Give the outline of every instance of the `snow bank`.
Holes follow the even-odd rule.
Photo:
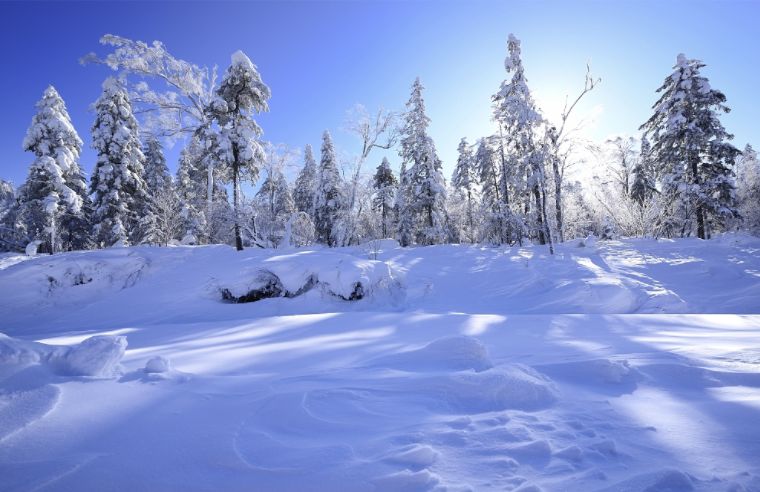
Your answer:
[[[67,376],[85,376],[105,378],[117,375],[120,363],[124,355],[127,345],[126,336],[99,335],[91,337],[76,345],[70,346],[52,346],[34,342],[28,342],[12,338],[0,333],[0,366],[5,366],[5,371],[22,368],[34,364],[44,364],[57,374]]]
[[[378,261],[361,259],[350,255],[333,252],[323,253],[309,252],[305,254],[293,254],[276,256],[265,259],[256,265],[243,268],[217,279],[219,290],[225,300],[236,302],[252,302],[271,297],[296,297],[316,287],[320,287],[327,294],[346,300],[358,300],[382,291],[399,290],[399,284],[395,279],[388,264]]]

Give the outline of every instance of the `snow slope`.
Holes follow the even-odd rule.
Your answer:
[[[126,248],[34,257],[0,256],[0,407],[0,490],[318,490],[723,491],[760,490],[760,238],[728,234],[714,240],[623,240],[582,247],[566,242],[552,258],[541,248],[484,248],[458,245],[400,249],[390,241],[368,248],[235,251],[227,247]],[[266,285],[278,285],[277,297],[239,304],[222,301],[224,288],[238,297]]]

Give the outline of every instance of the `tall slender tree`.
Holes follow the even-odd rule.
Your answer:
[[[318,173],[317,165],[314,158],[311,145],[307,144],[304,151],[304,165],[298,175],[294,185],[293,198],[297,210],[308,214],[313,218],[314,212]]]
[[[319,173],[315,202],[314,223],[317,240],[332,247],[337,246],[334,227],[338,218],[338,214],[344,206],[345,198],[342,191],[341,178],[337,165],[337,160],[332,139],[329,132],[325,131],[323,135]]]
[[[545,165],[549,155],[549,142],[541,142],[538,133],[544,123],[528,87],[521,58],[521,42],[511,33],[507,41],[508,55],[505,60],[505,69],[512,78],[503,82],[498,92],[493,96],[495,121],[499,124],[501,134],[506,141],[504,146],[512,161],[515,175],[526,175],[525,186],[526,206],[530,204],[533,210],[532,221],[533,234],[541,244],[548,244],[552,253],[553,248],[546,210],[546,184]]]
[[[420,244],[438,244],[446,239],[446,213],[445,209],[446,195],[445,181],[441,172],[442,165],[435,148],[434,142],[426,131],[431,119],[427,117],[422,93],[424,89],[418,77],[413,84],[410,98],[406,104],[407,110],[403,116],[403,126],[401,130],[400,155],[407,168],[412,192],[411,203],[404,202],[405,207],[411,207],[411,211],[419,216],[419,229],[415,231],[416,239]]]
[[[253,118],[253,114],[268,111],[268,101],[271,96],[270,89],[263,82],[256,67],[242,51],[236,51],[231,58],[231,65],[227,70],[216,93],[218,97],[211,102],[211,109],[220,127],[219,139],[222,152],[223,162],[230,170],[232,182],[235,246],[238,251],[243,249],[240,212],[240,181],[245,177],[253,181],[258,178],[260,164],[264,158],[264,151],[259,140],[263,131]]]
[[[373,187],[375,191],[373,202],[373,207],[376,212],[380,214],[382,238],[388,238],[393,228],[393,212],[396,193],[398,182],[391,168],[388,159],[384,157],[381,163],[377,168],[373,180]]]
[[[458,147],[458,160],[452,178],[452,184],[455,189],[464,195],[466,202],[465,219],[467,231],[466,236],[468,241],[473,244],[476,240],[475,232],[475,218],[476,190],[477,178],[474,159],[471,148],[467,142],[466,138],[462,138]]]

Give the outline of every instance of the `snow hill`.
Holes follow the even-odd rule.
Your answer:
[[[488,248],[452,245],[401,249],[391,240],[356,248],[235,251],[226,246],[112,249],[34,257],[3,255],[0,262],[0,491],[52,490],[319,491],[515,490],[520,491],[760,491],[760,238],[727,234],[713,240],[629,240],[562,244],[553,258],[541,247]]]

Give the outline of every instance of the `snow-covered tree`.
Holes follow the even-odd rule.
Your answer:
[[[290,189],[284,175],[281,170],[276,168],[269,171],[256,195],[257,214],[255,219],[257,225],[256,229],[259,237],[263,239],[267,247],[278,247],[283,241],[287,223],[291,216],[296,210]]]
[[[23,227],[18,222],[19,208],[15,189],[11,182],[0,179],[0,251],[19,251],[24,249],[27,245],[28,241],[23,232]]]
[[[78,161],[83,144],[72,124],[63,100],[53,87],[49,85],[37,105],[37,111],[23,141],[24,150],[34,153],[35,159],[30,169],[28,178],[19,191],[20,219],[29,239],[43,240],[47,251],[53,252],[63,249],[79,249],[87,246],[89,237],[87,233],[89,204],[85,179]]]
[[[93,196],[93,214],[94,236],[97,243],[105,247],[114,245],[139,244],[144,240],[149,226],[146,222],[150,206],[147,186],[143,178],[145,157],[142,152],[137,121],[134,116],[128,93],[122,84],[115,78],[108,78],[103,84],[103,93],[94,105],[96,116],[92,129],[92,145],[98,154],[91,180],[91,192]]]
[[[630,187],[630,195],[633,200],[642,205],[652,198],[653,194],[657,191],[651,154],[651,147],[647,138],[642,138],[639,156],[634,165],[633,170],[633,180]]]
[[[533,197],[527,201],[532,211],[529,222],[534,236],[540,244],[549,244],[551,253],[553,248],[546,210],[546,184],[545,165],[551,154],[552,141],[543,142],[539,132],[543,124],[543,119],[536,106],[527,84],[522,63],[520,41],[510,33],[507,44],[508,54],[505,60],[505,68],[511,78],[502,82],[500,89],[493,97],[494,107],[493,115],[500,128],[500,137],[504,140],[503,148],[510,161],[510,172],[515,176],[526,176],[525,184],[526,190],[520,195]]]
[[[374,195],[372,204],[374,210],[380,215],[380,230],[383,238],[389,238],[394,228],[394,213],[395,199],[398,182],[386,157],[383,160],[376,170],[373,180]]]
[[[740,214],[743,220],[743,224],[747,229],[755,234],[760,234],[760,160],[757,153],[751,145],[747,144],[737,164],[737,195]]]
[[[476,242],[476,221],[477,185],[478,179],[475,167],[474,157],[470,146],[465,138],[462,138],[458,147],[458,156],[457,163],[452,178],[452,186],[465,200],[465,215],[464,219],[465,231],[464,237],[468,242],[472,243]]]
[[[304,150],[304,165],[297,177],[294,185],[293,198],[297,210],[309,214],[312,218],[314,214],[315,198],[317,185],[318,171],[311,145],[307,144]]]
[[[342,180],[338,169],[334,146],[330,133],[326,130],[323,135],[320,164],[315,203],[314,223],[317,241],[332,246],[336,246],[335,226],[338,216],[345,203],[345,199],[342,188]]]
[[[668,202],[668,215],[665,227],[670,233],[691,234],[695,222],[697,237],[704,239],[709,237],[711,224],[718,227],[737,214],[732,176],[732,170],[738,150],[728,142],[733,138],[724,128],[719,119],[719,114],[729,112],[724,94],[712,88],[707,78],[701,75],[700,70],[706,65],[702,62],[679,54],[673,71],[656,91],[662,94],[653,107],[654,113],[641,128],[652,143],[652,154],[654,161],[658,164],[662,182],[662,191]]]
[[[445,181],[441,172],[441,162],[437,154],[433,140],[426,131],[430,121],[426,114],[424,100],[422,96],[423,87],[418,77],[413,84],[410,98],[406,105],[407,110],[403,116],[403,126],[400,131],[400,155],[407,168],[411,190],[411,202],[402,201],[405,207],[412,207],[409,211],[417,215],[417,227],[415,234],[417,242],[425,245],[443,243],[446,238],[446,213],[445,209],[446,195]]]
[[[236,51],[231,58],[231,62],[216,92],[217,96],[210,105],[220,128],[219,138],[222,162],[230,171],[232,182],[235,247],[238,251],[243,249],[240,220],[240,182],[244,177],[254,181],[258,178],[259,166],[264,157],[264,149],[259,141],[262,131],[253,118],[253,114],[268,111],[268,101],[271,96],[270,89],[263,82],[256,67],[242,51]]]
[[[412,182],[410,174],[406,167],[406,163],[402,161],[399,177],[399,184],[396,196],[396,202],[395,206],[397,227],[397,234],[400,245],[405,247],[412,244],[416,225],[416,212],[413,206],[413,195]]]

